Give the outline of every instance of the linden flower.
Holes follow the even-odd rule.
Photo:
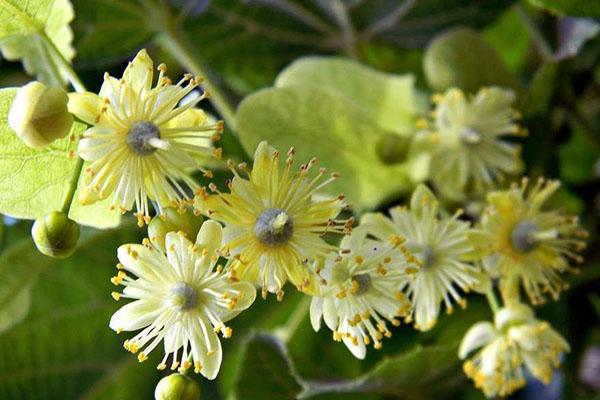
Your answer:
[[[239,168],[248,175],[248,179],[241,177],[230,162],[229,166],[235,176],[229,184],[230,193],[220,193],[212,183],[209,188],[217,194],[210,195],[203,188],[195,199],[195,209],[206,215],[225,224],[224,253],[232,255],[236,260],[232,265],[232,272],[240,279],[262,284],[262,297],[266,297],[267,292],[276,293],[279,300],[283,295],[282,288],[288,279],[301,291],[313,294],[316,288],[316,275],[309,267],[308,260],[323,257],[337,248],[323,241],[324,233],[343,233],[350,229],[352,221],[334,220],[344,206],[342,194],[332,199],[318,200],[313,199],[314,194],[338,176],[333,173],[330,178],[320,182],[326,171],[321,168],[315,177],[309,178],[310,170],[316,162],[314,158],[294,173],[292,169],[294,150],[290,149],[282,172],[279,165],[280,153],[265,142],[261,142],[256,149],[252,171],[248,173],[244,164]]]
[[[512,91],[494,87],[481,89],[473,98],[467,99],[460,89],[450,89],[443,94],[433,97],[437,104],[433,113],[434,119],[429,125],[425,120],[420,121],[422,127],[428,128],[418,134],[419,141],[431,140],[434,144],[430,168],[434,172],[433,180],[437,188],[449,197],[460,199],[467,192],[478,193],[492,186],[505,174],[515,174],[521,171],[520,147],[500,139],[506,134],[521,135],[525,134],[514,121],[516,113],[511,107],[516,97]]]
[[[487,397],[506,396],[525,385],[524,368],[527,368],[532,375],[546,384],[551,382],[553,369],[559,367],[561,354],[569,351],[569,345],[547,322],[536,320],[531,309],[520,304],[501,309],[495,316],[495,325],[487,321],[478,322],[469,329],[463,339],[459,351],[459,357],[464,360],[472,351],[481,348],[472,358],[466,361],[463,366],[466,375],[472,379],[476,387],[481,389]]]
[[[424,185],[419,185],[412,196],[409,211],[404,207],[397,207],[390,209],[391,220],[381,214],[366,214],[360,222],[377,238],[384,239],[396,234],[406,239],[406,246],[421,267],[415,275],[414,279],[405,282],[407,293],[413,303],[414,309],[415,328],[424,331],[431,329],[437,321],[442,301],[445,305],[448,313],[453,311],[453,301],[465,308],[466,302],[459,290],[468,291],[478,283],[478,268],[468,263],[473,249],[467,238],[467,234],[470,230],[469,223],[458,220],[460,210],[451,217],[441,219],[438,217],[439,205],[433,193]]]
[[[103,199],[114,193],[113,208],[117,207],[124,212],[136,206],[139,223],[149,222],[149,198],[160,214],[164,206],[179,206],[184,199],[189,199],[186,187],[193,191],[199,188],[188,172],[199,167],[198,158],[214,152],[218,157],[219,151],[211,148],[211,141],[217,140],[223,123],[209,124],[207,116],[200,110],[192,108],[205,97],[206,93],[178,108],[179,102],[201,83],[201,79],[187,75],[175,85],[165,76],[166,68],[163,63],[158,66],[159,75],[156,86],[152,88],[153,74],[153,63],[145,50],[141,50],[126,69],[121,80],[105,74],[103,84],[98,95],[91,93],[73,93],[69,95],[68,110],[92,127],[85,131],[78,147],[79,156],[90,163],[85,170],[79,197],[82,204],[90,204]]]
[[[545,181],[541,179],[528,190],[528,180],[524,179],[521,186],[513,185],[509,190],[493,192],[487,196],[488,205],[482,216],[481,230],[470,234],[473,243],[481,251],[482,255],[490,255],[484,262],[494,272],[501,277],[501,286],[504,297],[513,297],[519,291],[510,287],[511,282],[518,284],[519,279],[533,304],[544,302],[544,293],[549,292],[555,300],[566,286],[559,274],[568,270],[575,271],[569,265],[569,259],[582,263],[582,257],[576,253],[585,248],[585,243],[583,239],[587,237],[587,233],[579,227],[577,217],[562,214],[556,211],[542,211],[543,205],[560,186],[559,181]]]
[[[342,240],[339,256],[333,254],[326,259],[324,269],[319,272],[322,278],[321,297],[313,297],[310,310],[311,323],[315,331],[319,331],[322,317],[328,328],[333,331],[334,340],[343,342],[356,358],[363,359],[366,353],[366,346],[372,342],[376,349],[380,348],[383,337],[390,337],[391,333],[386,324],[386,320],[397,326],[401,323],[397,318],[407,316],[412,306],[404,294],[398,289],[406,284],[417,269],[414,264],[409,263],[406,257],[407,251],[403,246],[403,239],[397,236],[391,236],[388,243],[365,238],[367,232],[359,228]]]
[[[127,244],[118,248],[119,272],[111,281],[125,286],[123,293],[113,292],[113,297],[117,300],[122,297],[136,299],[117,311],[110,320],[110,327],[117,332],[143,330],[131,339],[125,341],[124,347],[133,353],[138,353],[139,362],[145,361],[149,353],[164,340],[165,355],[157,369],[165,369],[170,356],[172,369],[186,370],[193,366],[196,373],[200,373],[209,379],[214,379],[220,367],[222,356],[221,345],[216,332],[227,338],[231,336],[232,330],[224,324],[250,306],[255,298],[255,288],[247,282],[235,282],[218,268],[214,271],[222,236],[222,227],[215,221],[206,221],[202,226],[194,244],[189,241],[182,232],[171,232],[166,235],[166,255],[146,239],[143,245]],[[125,271],[135,274],[135,278],[127,275]]]

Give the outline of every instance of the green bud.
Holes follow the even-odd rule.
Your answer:
[[[482,87],[494,85],[511,88],[520,93],[522,88],[517,80],[508,69],[494,48],[490,45],[474,30],[462,27],[458,27],[449,30],[435,37],[428,46],[423,59],[425,76],[430,86],[435,90],[444,91],[452,87],[457,87],[468,93],[474,93]]]
[[[400,136],[392,134],[386,134],[381,137],[376,147],[377,154],[382,162],[386,164],[394,164],[401,163],[406,161],[411,141],[410,138]]]
[[[57,139],[65,137],[69,132],[73,122],[73,117],[67,110],[68,95],[62,88],[46,86],[36,80],[18,89],[16,96],[9,111],[8,120],[9,125],[26,145],[33,148],[45,146]]]
[[[174,373],[161,379],[157,385],[155,391],[155,400],[199,400],[201,397],[200,386],[196,381],[184,375],[178,373]]]
[[[153,244],[164,252],[165,252],[165,237],[167,233],[172,232],[182,231],[187,234],[187,237],[193,242],[199,230],[203,220],[201,216],[196,216],[189,210],[183,213],[173,208],[165,208],[162,215],[158,215],[153,218],[148,227],[148,235],[150,240]]]
[[[50,213],[34,222],[32,229],[32,237],[39,251],[45,255],[56,258],[67,258],[74,252],[79,238],[79,225],[75,222],[69,219],[65,213],[56,211]]]

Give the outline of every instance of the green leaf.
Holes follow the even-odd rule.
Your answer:
[[[27,146],[20,140],[8,125],[7,120],[8,111],[16,93],[16,89],[0,89],[0,212],[13,217],[27,219],[36,219],[52,211],[60,210],[70,181],[76,170],[76,158],[70,156],[76,144],[71,138],[81,133],[86,126],[75,122],[71,132],[66,138],[58,140],[43,149],[34,149]],[[70,216],[80,223],[103,228],[119,225],[120,214],[109,210],[106,202],[83,208],[78,204],[78,200],[74,199]]]
[[[30,289],[41,273],[56,262],[54,259],[42,256],[38,253],[32,241],[28,238],[15,243],[3,252],[0,258],[0,334],[24,319],[29,311],[30,303]]]
[[[58,55],[45,43],[44,36],[50,40],[59,52],[67,61],[71,61],[75,54],[72,44],[73,34],[69,25],[74,17],[73,9],[69,0],[32,0],[28,1],[12,0],[0,0],[0,49],[4,57],[9,60],[22,60],[25,69],[29,74],[37,76],[38,80],[53,85],[62,86],[67,80],[66,73],[58,72],[60,78],[52,71],[56,68]]]
[[[47,269],[31,290],[31,312],[25,320],[0,336],[0,359],[2,363],[0,374],[0,399],[73,399],[102,400],[114,399],[143,400],[151,398],[154,385],[160,378],[155,366],[161,356],[156,354],[144,365],[139,365],[135,357],[125,351],[122,347],[122,339],[107,327],[110,316],[119,306],[109,296],[114,287],[108,280],[114,273],[115,254],[117,245],[139,241],[138,231],[130,225],[118,230],[86,232],[74,257],[57,262],[51,268]],[[27,262],[34,269],[36,263],[44,262],[44,257],[24,248],[20,257],[30,257]]]
[[[598,160],[600,155],[596,147],[594,146],[577,125],[574,125],[573,133],[569,141],[562,145],[558,152],[560,167],[560,178],[565,181],[570,183],[579,184],[585,183],[593,179],[595,165]]]
[[[547,112],[550,102],[557,88],[555,82],[558,72],[558,65],[555,63],[545,63],[536,71],[529,85],[528,92],[526,113],[542,113]]]
[[[353,380],[330,382],[305,382],[305,388],[299,398],[308,398],[312,396],[333,393],[374,393],[412,398],[410,394],[417,394],[422,395],[433,390],[442,390],[444,385],[444,379],[455,372],[460,362],[457,356],[458,344],[450,345],[418,346],[408,352],[386,358],[371,370],[357,379]]]
[[[406,135],[412,134],[415,129],[415,121],[417,116],[426,112],[425,101],[417,95],[414,85],[414,77],[410,75],[396,75],[382,72],[366,66],[349,59],[338,57],[305,57],[294,62],[280,73],[275,83],[275,87],[302,86],[310,86],[329,89],[345,97],[363,111],[367,117],[384,129]]]
[[[295,375],[290,361],[282,344],[276,337],[266,334],[257,334],[247,340],[242,365],[236,384],[235,396],[239,399],[264,399],[293,400],[302,389]]]
[[[470,29],[461,27],[449,30],[437,36],[430,44],[424,56],[424,70],[428,82],[434,90],[444,91],[452,87],[457,87],[467,92],[473,93],[483,86],[495,85],[510,88],[520,94],[522,90],[520,84],[508,69],[496,51],[476,32]]]
[[[74,27],[76,34],[76,46],[78,53],[78,57],[84,65],[95,66],[99,63],[106,64],[110,62],[118,61],[131,55],[149,39],[152,33],[149,27],[148,16],[137,2],[125,0],[73,0],[77,18],[74,23]]]
[[[600,18],[600,3],[596,1],[584,0],[529,0],[530,3],[538,7],[560,14],[565,14],[571,16],[575,16],[596,18]]]
[[[487,27],[483,33],[485,39],[497,52],[507,66],[512,71],[518,71],[525,63],[529,55],[530,45],[530,36],[521,19],[514,8],[510,8],[507,12],[503,13],[494,23]]]
[[[316,155],[321,166],[341,173],[341,177],[325,188],[328,193],[334,195],[343,192],[354,207],[361,208],[373,207],[385,200],[410,188],[411,183],[408,177],[408,167],[404,165],[385,165],[377,155],[377,144],[386,132],[365,117],[362,111],[344,97],[330,90],[309,86],[295,86],[262,90],[246,98],[239,106],[236,117],[236,124],[241,143],[249,154],[253,154],[256,147],[260,141],[267,140],[282,152],[291,146],[295,147],[298,161],[306,162]]]

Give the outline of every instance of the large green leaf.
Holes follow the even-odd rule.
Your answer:
[[[382,72],[366,66],[349,59],[338,57],[305,57],[294,62],[280,73],[275,83],[275,87],[300,86],[311,86],[329,89],[345,97],[363,111],[373,122],[384,129],[406,135],[412,134],[415,129],[415,121],[418,114],[425,114],[424,102],[418,98],[414,85],[414,77],[410,75],[396,75]]]
[[[263,90],[247,97],[240,105],[236,116],[238,133],[243,146],[251,155],[260,141],[267,140],[282,152],[294,145],[298,160],[307,161],[316,155],[321,166],[341,173],[341,177],[327,187],[328,194],[343,192],[355,208],[373,207],[394,195],[407,190],[411,185],[408,175],[408,167],[404,165],[386,165],[378,158],[376,146],[386,132],[365,117],[363,112],[356,105],[337,93],[326,89],[309,86],[294,86]]]
[[[31,287],[36,281],[39,275],[56,262],[53,258],[40,256],[31,240],[28,238],[15,243],[3,252],[0,258],[0,333],[5,331],[25,318],[29,311],[30,301],[30,291]]]
[[[72,60],[75,53],[72,47],[73,34],[69,25],[74,17],[73,9],[69,0],[31,0],[27,1],[13,0],[0,0],[0,49],[4,57],[9,60],[22,60],[25,69],[29,74],[37,76],[38,80],[55,85],[63,85],[66,81],[66,76],[63,71],[55,72],[55,65],[60,65],[54,50],[49,47],[42,36],[47,37],[59,53],[68,61]]]
[[[452,29],[439,35],[432,41],[427,50],[423,61],[425,74],[428,82],[433,89],[443,91],[451,87],[457,87],[467,92],[475,92],[482,86],[496,85],[514,89],[521,94],[521,85],[508,69],[495,50],[476,32],[470,29],[461,27]]]
[[[43,276],[31,290],[31,312],[25,320],[0,336],[0,358],[3,367],[0,373],[0,399],[70,399],[75,398],[92,400],[125,398],[131,400],[144,400],[151,398],[154,385],[159,378],[154,358],[145,365],[138,365],[136,358],[122,350],[122,339],[107,327],[110,316],[119,306],[109,296],[114,287],[108,280],[114,274],[115,250],[119,244],[139,241],[137,230],[130,226],[114,231],[85,232],[77,252],[71,259],[55,262],[52,268],[46,270]],[[26,258],[30,274],[36,263],[44,262],[44,257],[35,253],[32,249],[23,249],[22,256]]]
[[[316,395],[336,393],[376,393],[380,394],[411,397],[411,394],[423,395],[443,388],[442,380],[456,371],[460,362],[457,356],[458,344],[446,345],[418,346],[408,352],[386,358],[370,371],[358,378],[353,380],[330,382],[304,382],[304,390],[299,398],[309,398]]]
[[[99,62],[118,61],[128,57],[146,42],[152,33],[148,21],[148,16],[136,1],[120,0],[75,0],[74,3],[77,20],[73,23],[76,34],[76,46],[78,53],[78,57],[84,65],[93,65]]]
[[[7,120],[8,111],[16,93],[16,89],[0,89],[0,212],[17,218],[36,219],[52,211],[60,210],[71,178],[76,172],[76,158],[70,156],[76,144],[71,138],[83,131],[85,125],[78,123],[73,124],[72,132],[65,138],[56,141],[47,147],[40,149],[34,149],[27,146],[20,140],[8,125]],[[75,198],[71,216],[80,223],[102,228],[116,226],[120,220],[120,213],[109,211],[106,201],[93,206],[87,206],[82,210]]]
[[[237,379],[235,394],[237,399],[264,399],[293,400],[302,389],[296,377],[291,364],[282,343],[275,337],[267,334],[257,334],[247,340],[242,367]]]

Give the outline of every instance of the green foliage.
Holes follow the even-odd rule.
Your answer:
[[[25,145],[16,135],[8,125],[7,116],[11,103],[16,93],[16,89],[0,89],[0,144],[3,150],[0,156],[0,212],[14,217],[28,219],[37,219],[53,211],[61,209],[69,182],[76,172],[77,160],[69,154],[75,149],[76,143],[73,139],[84,130],[85,124],[74,123],[71,132],[66,138],[55,141],[50,146],[40,149],[33,149]],[[75,199],[70,215],[76,222],[101,228],[116,226],[120,219],[120,214],[109,211],[107,201],[83,208]]]
[[[463,27],[454,28],[439,35],[431,42],[425,54],[423,64],[425,75],[431,88],[439,91],[443,91],[451,87],[457,87],[467,92],[475,92],[482,86],[494,85],[512,88],[519,93],[521,89],[519,83],[506,66],[495,50],[475,31]]]
[[[57,263],[53,259],[46,257],[40,256],[30,239],[27,238],[15,243],[2,253],[0,260],[0,333],[6,331],[26,317],[30,307],[30,292],[32,285],[36,282],[38,277],[42,273],[49,267]]]
[[[73,1],[77,18],[74,25],[76,36],[75,45],[77,49],[79,58],[87,65],[92,65],[96,63],[104,63],[125,58],[148,41],[151,35],[150,25],[147,20],[148,16],[140,6],[132,1],[83,0],[85,1]]]
[[[584,183],[593,179],[595,165],[598,160],[599,153],[598,148],[594,147],[593,145],[580,129],[576,129],[568,142],[563,145],[559,151],[560,169],[561,179],[567,182],[578,184]]]
[[[581,0],[529,0],[530,3],[536,6],[550,11],[556,13],[574,16],[583,17],[600,18],[600,3],[595,1]]]
[[[414,86],[414,79],[412,75],[399,75],[387,74],[365,66],[357,62],[342,58],[306,57],[296,61],[286,68],[279,74],[275,83],[275,87],[310,86],[330,90],[346,98],[353,103],[375,124],[386,130],[406,136],[410,136],[415,131],[415,122],[417,115],[425,113],[426,108],[423,99],[419,98]]]
[[[37,76],[38,80],[52,85],[61,86],[67,81],[63,72],[56,72],[56,68],[58,53],[69,62],[76,55],[71,45],[73,34],[69,25],[74,17],[73,9],[69,0],[32,0],[28,1],[12,0],[0,0],[0,49],[4,57],[9,60],[22,60],[25,69],[29,74]],[[50,46],[45,40],[51,41]]]
[[[0,267],[4,273],[9,265],[15,281],[20,280],[20,288],[31,287],[31,312],[27,318],[0,337],[0,356],[3,366],[0,376],[0,398],[39,399],[63,398],[110,399],[122,398],[139,399],[150,399],[154,385],[147,382],[158,381],[157,373],[153,359],[141,367],[133,356],[124,351],[120,345],[121,339],[108,329],[108,319],[118,306],[110,297],[111,285],[108,278],[114,273],[115,249],[119,244],[139,241],[138,233],[129,226],[115,231],[86,232],[76,253],[72,258],[58,262],[35,253],[30,243],[19,243],[3,257]],[[33,280],[43,273],[43,277],[33,284]]]
[[[294,400],[302,388],[295,376],[290,362],[286,355],[283,345],[276,337],[265,334],[256,334],[248,340],[245,346],[245,351],[241,369],[237,379],[235,393],[237,399],[265,399],[270,398],[283,400],[287,399]]]

